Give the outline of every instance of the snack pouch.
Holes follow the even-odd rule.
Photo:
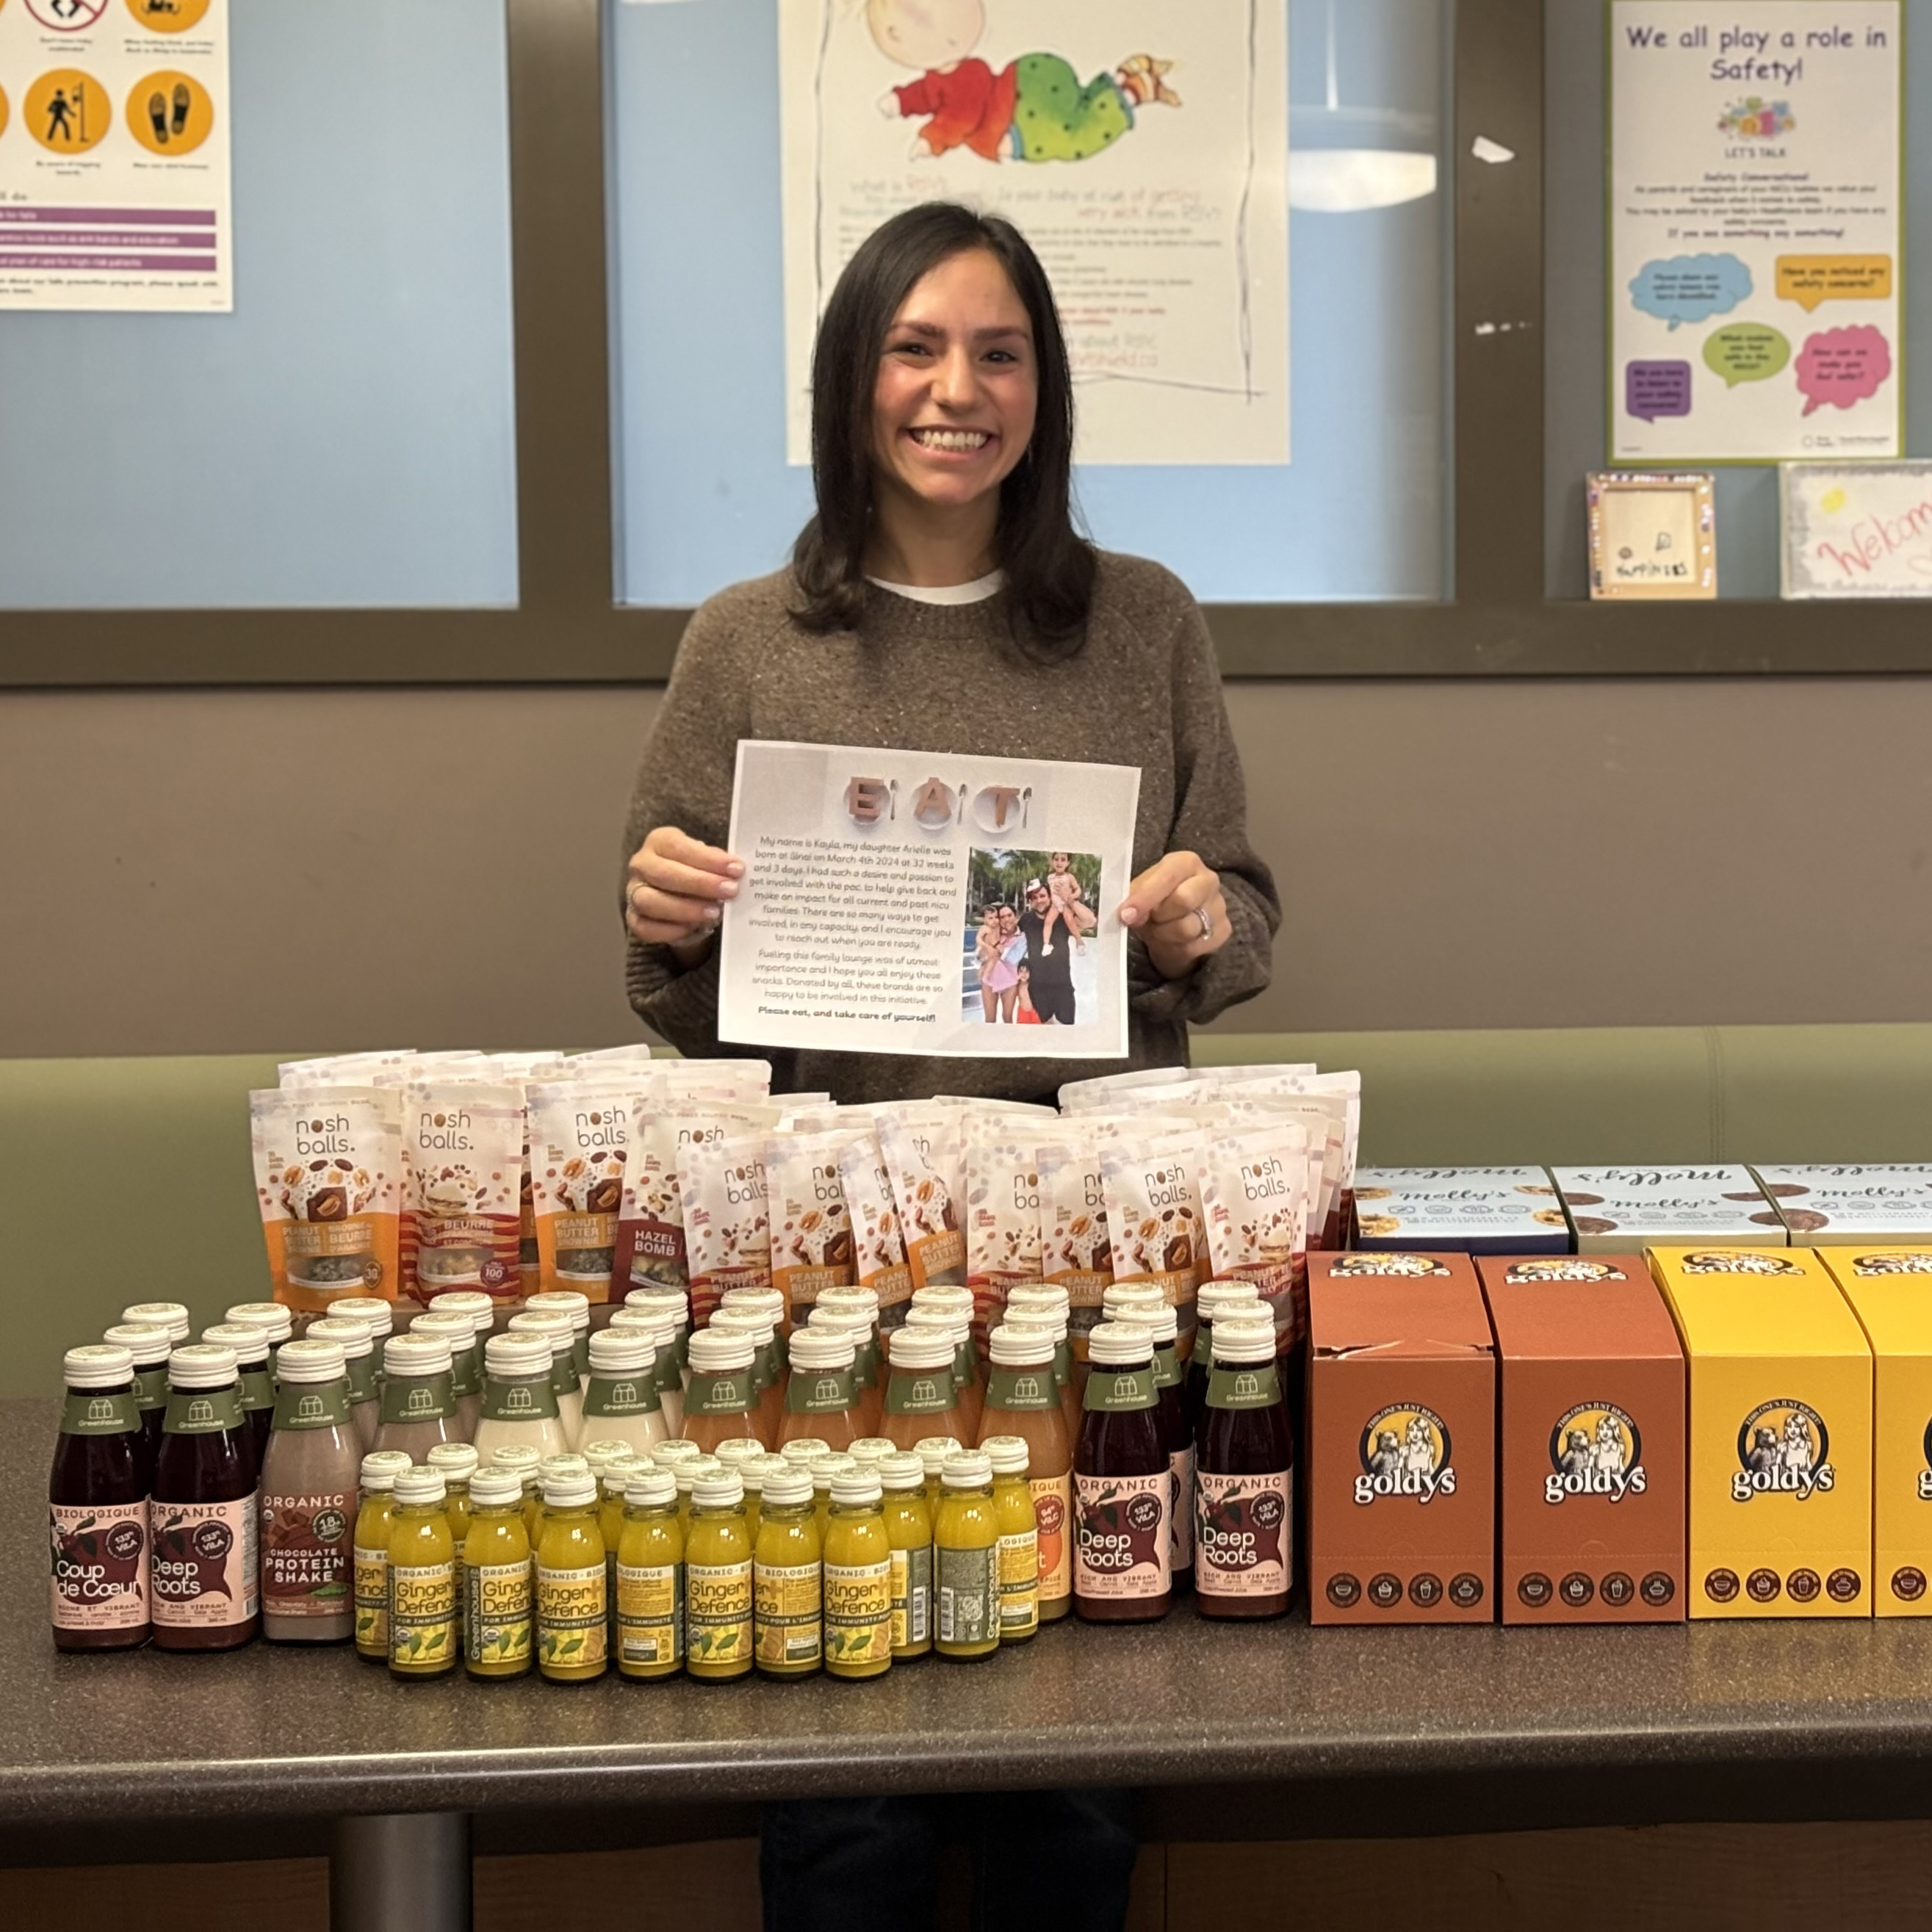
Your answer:
[[[526,1297],[540,1288],[542,1268],[532,1189],[533,1167],[528,1117],[528,1095],[531,1083],[538,1080],[557,1081],[571,1077],[572,1064],[566,1057],[546,1052],[478,1055],[486,1070],[472,1077],[519,1084],[525,1094],[526,1111],[524,1144],[520,1152],[521,1176],[519,1203],[518,1262],[521,1293]]]
[[[1066,1083],[1058,1089],[1058,1097],[1063,1114],[1112,1108],[1126,1094],[1139,1090],[1189,1079],[1191,1070],[1186,1066],[1177,1065],[1144,1068]]]
[[[396,1093],[358,1086],[306,1085],[252,1092],[249,1096],[253,1159],[274,1299],[298,1311],[320,1312],[345,1296],[394,1299],[399,1278],[399,1221],[402,1181],[400,1113]]]
[[[1196,1180],[1204,1137],[1198,1133],[1168,1133],[1135,1143],[1124,1141],[1102,1148],[1100,1162],[1114,1281],[1154,1282],[1176,1311],[1178,1353],[1184,1360],[1191,1352],[1196,1292],[1206,1257],[1201,1207]]]
[[[524,1292],[519,1256],[524,1111],[522,1089],[512,1083],[462,1080],[439,1075],[409,1082],[404,1090],[402,1147],[404,1189],[400,1234],[401,1293],[424,1303],[451,1289],[476,1290],[507,1301]]]
[[[1201,1152],[1200,1187],[1208,1252],[1214,1279],[1250,1281],[1258,1289],[1274,1320],[1278,1348],[1286,1351],[1306,1334],[1306,1253],[1308,1197],[1308,1134],[1301,1123],[1285,1118],[1272,1124],[1209,1136]]]
[[[527,1088],[532,1208],[538,1251],[538,1286],[542,1292],[572,1288],[598,1304],[612,1297],[614,1259],[622,1202],[632,1108],[638,1096],[633,1084],[602,1081],[540,1082]]]
[[[871,1288],[878,1299],[880,1329],[884,1331],[902,1325],[912,1289],[911,1270],[908,1263],[892,1188],[875,1132],[867,1128],[847,1134],[840,1142],[836,1158],[854,1240],[854,1265],[857,1285]]]
[[[1104,1291],[1114,1277],[1101,1161],[1102,1144],[1113,1136],[1087,1124],[1083,1116],[1079,1130],[1057,1143],[1043,1144],[1040,1150],[1042,1276],[1046,1283],[1063,1288],[1069,1296],[1069,1339],[1076,1359],[1086,1360],[1088,1333],[1101,1318]]]
[[[837,1154],[850,1135],[833,1132],[808,1136],[779,1133],[765,1143],[772,1284],[784,1294],[791,1323],[802,1326],[822,1288],[852,1285],[855,1275],[853,1226],[841,1179]]]
[[[1298,1120],[1304,1126],[1308,1137],[1309,1193],[1308,1246],[1312,1251],[1330,1247],[1329,1230],[1337,1228],[1346,1162],[1347,1102],[1340,1094],[1267,1091],[1230,1087],[1224,1090],[1221,1101],[1238,1130],[1262,1125],[1278,1119]]]
[[[967,1182],[964,1226],[968,1284],[974,1292],[975,1335],[983,1350],[988,1331],[998,1324],[1012,1286],[1042,1282],[1041,1159],[1046,1144],[1070,1138],[1055,1116],[1042,1120],[982,1111],[966,1114],[963,1130]]]
[[[964,1285],[965,1246],[957,1222],[957,1204],[962,1188],[956,1187],[948,1170],[957,1165],[958,1120],[954,1113],[927,1109],[882,1113],[876,1118],[879,1146],[891,1186],[914,1288],[935,1284]]]
[[[767,1288],[772,1282],[764,1133],[757,1132],[691,1142],[680,1156],[679,1179],[686,1237],[692,1323],[694,1329],[707,1325],[726,1291],[736,1287]]]
[[[619,1300],[633,1288],[656,1286],[688,1290],[690,1282],[679,1172],[683,1157],[694,1144],[755,1130],[769,1132],[778,1121],[776,1109],[722,1095],[710,1100],[700,1097],[688,1088],[678,1096],[654,1092],[638,1096],[632,1103],[622,1198],[612,1264],[612,1296]]]

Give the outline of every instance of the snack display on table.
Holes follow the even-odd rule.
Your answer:
[[[1472,1253],[1564,1253],[1571,1246],[1569,1227],[1554,1184],[1540,1167],[1510,1167],[1363,1168],[1356,1178],[1354,1247],[1367,1250],[1460,1251]]]

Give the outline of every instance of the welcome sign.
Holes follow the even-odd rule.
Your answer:
[[[1782,596],[1792,599],[1923,598],[1932,595],[1932,461],[1879,464],[1795,464],[1781,466]]]

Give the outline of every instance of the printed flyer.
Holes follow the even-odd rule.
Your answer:
[[[1190,8],[1152,0],[779,0],[789,461],[809,461],[809,365],[816,325],[838,274],[865,237],[895,212],[930,199],[958,200],[1012,220],[1039,254],[1056,290],[1078,393],[1079,461],[1106,464],[1286,464],[1288,460],[1286,0],[1222,0]]]
[[[0,310],[228,312],[232,307],[227,0],[0,0]]]
[[[1901,5],[1894,0],[1613,0],[1609,14],[1610,460],[1618,464],[1767,462],[1809,458],[1884,459],[1903,453]]]
[[[747,867],[739,896],[726,906],[721,929],[719,1037],[742,1045],[958,1057],[1107,1058],[1126,1054],[1126,932],[1112,915],[1129,887],[1141,772],[1135,767],[748,740],[739,744],[729,848]]]

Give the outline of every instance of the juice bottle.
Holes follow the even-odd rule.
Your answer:
[[[757,1497],[762,1484],[761,1474],[755,1484],[748,1479],[750,1473],[770,1454],[754,1441],[733,1438],[718,1444],[716,1457],[721,1466],[735,1470],[746,1482],[746,1498],[748,1523],[755,1542],[757,1515]]]
[[[471,1510],[470,1486],[480,1461],[472,1444],[454,1442],[432,1447],[425,1460],[428,1466],[436,1468],[444,1476],[446,1514],[448,1517],[453,1546],[458,1632],[460,1636],[465,1601],[464,1553]]]
[[[360,1297],[341,1299],[331,1304],[328,1312],[331,1318],[350,1319],[361,1323],[370,1336],[374,1349],[380,1358],[382,1344],[394,1330],[394,1308],[391,1303],[380,1298]]]
[[[769,1322],[780,1336],[789,1335],[790,1324],[789,1310],[784,1296],[776,1288],[740,1286],[726,1289],[720,1299],[720,1309],[755,1314]]]
[[[410,1337],[443,1341],[449,1350],[451,1386],[455,1402],[451,1436],[458,1442],[472,1443],[481,1414],[482,1379],[482,1346],[470,1318],[462,1312],[444,1312],[440,1307],[418,1318],[409,1329]]]
[[[129,1346],[110,1342],[68,1350],[63,1359],[67,1396],[50,1476],[50,1608],[56,1648],[68,1652],[130,1648],[146,1643],[152,1633],[149,1589],[149,1510],[134,1352]]]
[[[781,1448],[794,1438],[809,1437],[825,1441],[832,1450],[843,1451],[857,1436],[855,1372],[856,1352],[850,1335],[840,1328],[813,1328],[809,1326],[794,1330],[788,1346],[789,1368],[777,1443]]]
[[[354,1635],[353,1530],[358,1503],[359,1445],[350,1416],[348,1384],[343,1349],[334,1341],[309,1338],[284,1345],[278,1361],[280,1384],[260,1490],[263,1634],[272,1641],[324,1642],[345,1641]]]
[[[202,1330],[202,1342],[232,1350],[236,1358],[238,1395],[258,1470],[267,1450],[274,1406],[274,1384],[268,1367],[268,1338],[260,1328],[244,1324],[224,1323]]]
[[[933,1552],[932,1514],[924,1496],[925,1469],[919,1456],[910,1452],[895,1451],[876,1463],[882,1486],[882,1512],[890,1545],[892,1613],[891,1648],[894,1658],[904,1660],[928,1654],[932,1646]]]
[[[604,1675],[608,1660],[608,1614],[606,1600],[607,1570],[598,1512],[598,1484],[586,1467],[553,1470],[543,1481],[544,1510],[536,1558],[536,1610],[538,1666],[542,1676],[555,1682],[584,1682]]]
[[[380,1394],[376,1378],[374,1349],[368,1328],[360,1322],[326,1316],[310,1323],[303,1339],[331,1340],[343,1350],[349,1389],[350,1424],[360,1449],[366,1454],[374,1449],[380,1416]]]
[[[616,1660],[620,1676],[645,1678],[667,1677],[682,1669],[684,1654],[684,1538],[676,1517],[675,1484],[670,1471],[640,1462],[628,1472],[616,1563]]]
[[[964,1659],[990,1655],[999,1647],[998,1523],[994,1503],[991,1460],[985,1452],[961,1450],[948,1459],[941,1475],[942,1495],[934,1529],[936,1618],[936,1648],[941,1656]]]
[[[823,1546],[815,1511],[812,1478],[808,1469],[789,1465],[766,1478],[754,1548],[754,1660],[760,1673],[774,1677],[800,1677],[819,1670],[824,1656]]]
[[[1280,1385],[1273,1318],[1262,1308],[1252,1318],[1237,1316],[1231,1304],[1216,1311],[1214,1356],[1198,1450],[1196,1581],[1198,1609],[1207,1618],[1254,1619],[1279,1616],[1288,1609],[1292,1588],[1294,1442]]]
[[[526,1527],[534,1550],[534,1527],[540,1500],[536,1498],[535,1485],[542,1459],[536,1449],[526,1444],[505,1444],[492,1451],[482,1466],[508,1470],[518,1475],[520,1492],[519,1508],[526,1516]]]
[[[531,1669],[534,1646],[533,1576],[531,1546],[524,1516],[522,1480],[517,1470],[499,1462],[479,1467],[471,1480],[470,1519],[463,1549],[464,1604],[463,1648],[466,1671],[472,1677],[487,1679],[522,1676]]]
[[[269,1372],[272,1377],[278,1376],[280,1347],[293,1336],[292,1312],[284,1304],[271,1300],[241,1303],[226,1308],[223,1319],[224,1324],[254,1326],[263,1330],[268,1343]]]
[[[1034,1503],[1028,1480],[1029,1450],[1025,1440],[1016,1436],[994,1436],[982,1444],[992,1468],[994,1505],[998,1534],[997,1550],[998,1634],[1001,1643],[1022,1642],[1036,1634],[1040,1626],[1039,1538]]]
[[[442,1336],[410,1334],[390,1338],[383,1346],[384,1370],[376,1444],[378,1449],[402,1450],[415,1462],[424,1462],[432,1447],[455,1440],[455,1402],[448,1342]]]
[[[694,1507],[694,1497],[698,1483],[701,1480],[723,1472],[724,1466],[716,1456],[702,1454],[673,1464],[672,1471],[678,1496],[678,1511],[680,1523],[688,1538]],[[740,1479],[740,1506],[742,1509],[742,1476]]]
[[[880,1432],[899,1448],[911,1448],[920,1438],[938,1435],[963,1439],[965,1425],[952,1373],[955,1351],[950,1330],[905,1327],[892,1330],[887,1340],[889,1366]]]
[[[394,1504],[394,1490],[398,1476],[412,1466],[401,1452],[373,1451],[364,1456],[359,1474],[359,1498],[352,1544],[354,1639],[358,1654],[368,1661],[386,1662],[388,1653],[388,1546]]]
[[[754,1345],[749,1336],[714,1324],[693,1334],[690,1343],[691,1380],[685,1396],[684,1437],[702,1451],[709,1454],[722,1441],[735,1438],[754,1441],[769,1447],[754,1413]]]
[[[892,1664],[893,1623],[892,1549],[881,1506],[882,1485],[877,1470],[855,1463],[834,1475],[823,1553],[826,1666],[829,1675],[843,1678],[869,1678],[884,1674]]]
[[[122,1323],[106,1329],[102,1339],[105,1344],[128,1348],[134,1363],[134,1390],[141,1426],[136,1449],[143,1496],[151,1488],[154,1460],[159,1449],[167,1397],[166,1364],[172,1344],[168,1331],[158,1324]]]
[[[862,1465],[875,1466],[887,1455],[899,1453],[890,1439],[881,1436],[862,1436],[856,1438],[847,1448],[845,1451]]]
[[[225,1346],[188,1345],[172,1350],[169,1367],[170,1394],[155,1473],[150,1515],[152,1556],[150,1580],[153,1640],[158,1648],[199,1651],[232,1649],[253,1640],[260,1629],[257,1466],[248,1426],[241,1409],[236,1355]]]
[[[186,1305],[170,1300],[134,1304],[123,1309],[119,1320],[124,1324],[160,1326],[168,1331],[172,1345],[179,1346],[188,1342],[192,1329]]]
[[[1194,1434],[1186,1418],[1183,1402],[1182,1372],[1176,1354],[1177,1318],[1174,1310],[1163,1302],[1149,1323],[1154,1341],[1153,1369],[1158,1396],[1156,1422],[1168,1460],[1170,1486],[1168,1533],[1170,1581],[1178,1586],[1192,1579],[1194,1497]]]
[[[631,1290],[626,1296],[622,1314],[647,1315],[652,1318],[654,1333],[665,1326],[671,1328],[670,1363],[665,1364],[661,1346],[658,1370],[659,1391],[667,1429],[673,1439],[682,1434],[683,1419],[682,1395],[686,1376],[690,1324],[688,1295],[682,1291],[667,1287]],[[617,1317],[614,1317],[612,1327],[618,1325]]]
[[[668,1436],[656,1371],[658,1352],[651,1334],[607,1328],[589,1337],[589,1372],[583,1396],[586,1432],[604,1440],[620,1440],[634,1453],[644,1454]]]
[[[1138,1324],[1103,1322],[1091,1330],[1083,1426],[1075,1455],[1075,1608],[1084,1620],[1099,1622],[1144,1621],[1165,1616],[1172,1604],[1167,1523],[1172,1487],[1168,1454],[1160,1433],[1150,1330]]]
[[[924,1475],[922,1494],[935,1523],[943,1494],[941,1479],[944,1464],[966,1446],[956,1438],[941,1436],[922,1437],[914,1447],[921,1461]]]
[[[692,1512],[686,1534],[686,1673],[700,1681],[716,1682],[742,1678],[753,1670],[753,1615],[752,1548],[743,1510],[742,1481],[736,1472],[718,1468],[694,1486]]]
[[[751,1458],[734,1461],[730,1466],[739,1474],[744,1486],[744,1501],[748,1531],[754,1540],[760,1519],[763,1487],[765,1480],[775,1469],[800,1466],[785,1458],[766,1452]]]
[[[562,1422],[551,1372],[551,1353],[548,1336],[507,1333],[492,1336],[485,1344],[485,1378],[482,1414],[476,1427],[475,1445],[486,1461],[506,1446],[527,1447],[539,1456],[566,1450],[568,1440]]]
[[[857,1424],[862,1432],[876,1432],[879,1427],[883,1396],[878,1296],[872,1288],[853,1286],[822,1291],[808,1320],[810,1327],[841,1327],[852,1336],[855,1348],[855,1386],[859,1396]]]
[[[587,1295],[575,1290],[551,1290],[527,1296],[524,1312],[561,1313],[570,1322],[573,1340],[572,1364],[581,1390],[591,1372],[588,1348],[590,1330],[590,1306]]]
[[[720,1306],[709,1325],[710,1330],[724,1335],[742,1336],[752,1346],[752,1383],[753,1397],[752,1414],[760,1440],[769,1448],[776,1448],[783,1420],[786,1379],[778,1325],[761,1310],[742,1306]]]
[[[1063,1619],[1072,1609],[1072,1448],[1053,1371],[1054,1348],[1048,1331],[1018,1330],[1002,1323],[989,1336],[990,1373],[980,1446],[987,1448],[995,1436],[1016,1436],[1025,1444],[1030,1458],[1028,1478],[1037,1532],[1038,1615],[1042,1622]]]
[[[859,1466],[851,1457],[842,1454],[830,1454],[814,1458],[808,1465],[813,1486],[816,1517],[821,1540],[828,1529],[830,1506],[830,1492],[833,1481],[841,1474],[856,1469]]]
[[[979,1379],[977,1358],[972,1340],[970,1314],[944,1306],[920,1306],[916,1303],[908,1316],[905,1328],[911,1330],[943,1334],[949,1338],[952,1349],[951,1366],[956,1399],[964,1424],[963,1436],[970,1440],[976,1436],[983,1394]],[[923,1293],[969,1294],[968,1291],[941,1288],[920,1291]]]
[[[1003,1325],[1018,1333],[1042,1332],[1052,1341],[1054,1381],[1070,1444],[1076,1443],[1082,1424],[1085,1364],[1075,1360],[1064,1316],[1048,1316],[1024,1310],[1009,1314]]]
[[[1184,1392],[1184,1408],[1190,1426],[1198,1436],[1204,1408],[1212,1358],[1212,1326],[1224,1304],[1233,1312],[1250,1304],[1258,1310],[1263,1305],[1258,1288],[1250,1282],[1223,1280],[1203,1283],[1197,1292],[1196,1340],[1186,1369]]]
[[[443,1477],[439,1469],[412,1466],[397,1473],[388,1552],[388,1662],[392,1675],[412,1678],[441,1676],[454,1670],[458,1659],[458,1610],[454,1540],[451,1533]]]
[[[506,1332],[543,1339],[550,1349],[551,1386],[566,1446],[573,1448],[581,1438],[583,1419],[581,1385],[575,1369],[575,1342],[574,1330],[568,1316],[556,1311],[532,1313],[526,1311],[512,1317]]]
[[[616,1558],[622,1534],[626,1494],[630,1478],[638,1470],[652,1466],[641,1458],[629,1454],[592,1468],[599,1486],[598,1523],[605,1550],[607,1616],[610,1624],[610,1654],[615,1658],[617,1618]],[[673,1480],[674,1505],[676,1485]]]

